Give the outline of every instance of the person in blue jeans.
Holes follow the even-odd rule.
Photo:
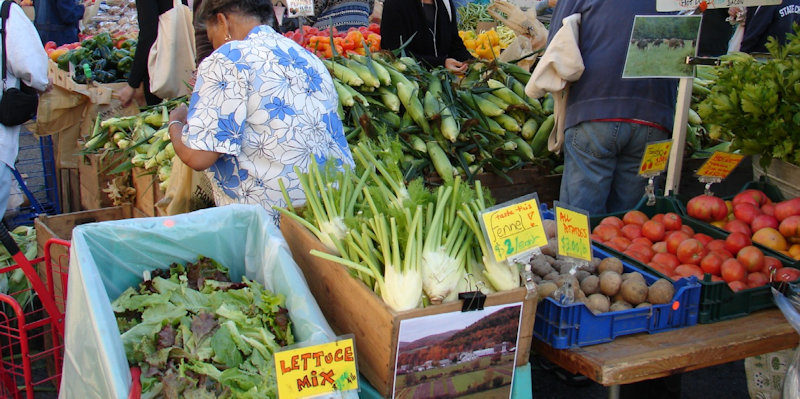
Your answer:
[[[37,0],[34,4],[35,13],[34,24],[43,43],[50,41],[54,42],[59,46],[65,44],[73,43],[78,41],[79,26],[79,22],[83,17],[85,9],[84,5],[80,1],[74,0]]]
[[[647,142],[669,139],[673,123],[676,101],[677,79],[622,79],[622,73],[635,15],[656,15],[655,2],[635,0],[604,1],[600,0],[559,0],[555,8],[549,32],[549,41],[561,27],[562,19],[575,13],[582,14],[579,36],[579,46],[585,69],[580,79],[571,85],[567,101],[564,150],[565,165],[559,200],[585,210],[594,215],[631,209],[643,197],[646,180],[638,176],[638,167]]]

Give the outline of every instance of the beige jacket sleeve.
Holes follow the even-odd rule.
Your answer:
[[[579,30],[581,14],[572,14],[562,20],[563,25],[554,36],[535,68],[525,90],[527,95],[534,98],[542,97],[549,92],[554,96],[554,107],[555,125],[548,140],[548,149],[553,152],[560,152],[564,139],[564,129],[566,109],[566,102],[570,83],[578,80],[585,69],[579,47]]]

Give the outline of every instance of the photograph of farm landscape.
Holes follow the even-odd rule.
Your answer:
[[[396,398],[404,399],[427,398],[445,399],[458,397],[469,398],[506,398],[510,397],[521,310],[521,303],[487,307],[480,311],[446,313],[401,321],[399,336],[399,345],[396,363],[394,392]]]
[[[622,78],[679,77],[691,77],[693,73],[693,66],[686,64],[686,56],[695,56],[701,16],[636,16],[635,18]]]

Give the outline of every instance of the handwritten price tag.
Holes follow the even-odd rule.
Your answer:
[[[536,193],[488,209],[481,214],[481,225],[487,239],[487,244],[491,247],[495,261],[500,262],[518,256],[547,244],[547,240],[542,223]]]
[[[574,209],[568,209],[563,207],[556,201],[555,206],[558,240],[558,253],[562,255],[584,260],[588,261],[592,261],[592,255],[590,238],[589,219],[588,213]]]
[[[290,349],[274,353],[274,357],[277,379],[278,395],[281,399],[288,398],[303,398],[358,389],[358,379],[354,341],[352,337],[333,342],[312,346]]]
[[[724,179],[735,169],[744,157],[743,155],[720,152],[714,152],[710,158],[703,164],[696,174],[699,176],[710,177]]]
[[[656,175],[662,172],[666,169],[669,158],[669,153],[671,148],[672,142],[670,139],[665,141],[653,142],[648,144],[646,148],[640,165],[639,174],[643,176]]]

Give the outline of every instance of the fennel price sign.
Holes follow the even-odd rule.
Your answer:
[[[713,153],[711,157],[706,161],[696,173],[697,176],[703,177],[725,179],[738,165],[744,157],[744,155],[721,152],[718,151]]]
[[[556,201],[555,204],[555,218],[557,227],[558,245],[558,253],[562,255],[582,260],[591,261],[592,257],[589,222],[589,217],[587,212],[576,208],[570,207]]]
[[[358,375],[354,340],[353,336],[341,337],[336,341],[318,345],[299,347],[293,347],[275,353],[274,358],[277,378],[278,396],[282,399],[305,398],[358,389]]]
[[[547,240],[540,214],[539,207],[538,195],[534,193],[487,209],[481,215],[480,222],[488,245],[491,249],[495,261],[500,262],[515,258],[547,244]]]

